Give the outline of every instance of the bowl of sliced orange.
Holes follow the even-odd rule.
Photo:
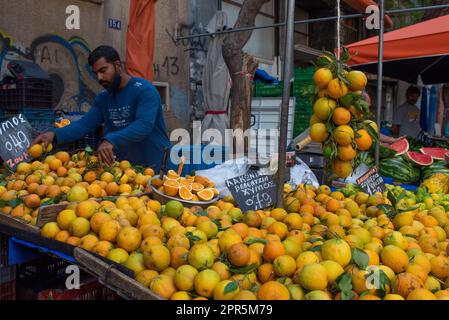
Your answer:
[[[219,200],[219,192],[215,187],[215,183],[206,177],[202,176],[188,176],[182,177],[173,170],[169,170],[162,180],[159,176],[152,177],[151,184],[154,199],[162,203],[165,203],[171,200],[178,200],[186,206],[197,206],[206,207]]]

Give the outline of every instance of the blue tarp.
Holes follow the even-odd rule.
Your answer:
[[[9,241],[8,264],[13,265],[18,264],[34,260],[40,257],[45,253],[60,257],[62,259],[72,263],[77,263],[76,259],[63,253],[39,246],[29,242],[18,239],[14,237],[10,237]]]

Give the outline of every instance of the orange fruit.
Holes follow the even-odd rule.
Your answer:
[[[167,174],[167,178],[170,179],[178,179],[179,177],[179,175],[173,170],[169,170]]]
[[[261,300],[289,300],[290,298],[290,293],[287,287],[280,283],[276,281],[268,281],[262,285],[257,293],[257,298]]]
[[[352,91],[358,91],[362,90],[366,87],[367,83],[367,78],[365,74],[363,72],[359,71],[350,71],[346,77],[349,83],[349,89]]]
[[[339,126],[335,129],[333,134],[334,138],[338,145],[345,146],[351,144],[354,139],[354,132],[352,128],[350,126],[346,125],[342,125],[340,126]]]
[[[55,154],[55,155],[57,159],[61,160],[62,163],[65,163],[69,161],[70,159],[70,154],[68,152],[62,151],[60,151]]]
[[[329,96],[335,99],[339,99],[346,95],[348,92],[348,88],[344,82],[337,78],[330,81],[327,87],[327,91]]]
[[[178,195],[180,185],[176,180],[172,180],[168,179],[163,183],[164,193],[169,196],[174,196]]]
[[[243,243],[238,243],[231,245],[227,250],[227,256],[232,265],[236,266],[237,267],[242,267],[247,265],[250,260],[251,256],[251,254],[249,248]]]
[[[196,193],[197,193],[202,190],[204,189],[204,185],[196,182],[195,182],[191,184],[192,188],[192,191]]]
[[[325,68],[319,68],[314,74],[314,83],[321,89],[326,89],[329,83],[333,78],[332,72],[329,69]]]
[[[183,186],[179,188],[179,197],[184,200],[191,200],[193,197],[193,195],[187,187]]]
[[[366,151],[370,149],[372,145],[373,141],[372,137],[369,134],[365,129],[361,129],[357,131],[355,141],[358,149],[362,151]]]
[[[214,192],[210,189],[203,189],[197,193],[198,198],[202,201],[207,201],[212,200],[214,196]]]
[[[352,172],[352,165],[350,161],[348,161],[334,160],[332,168],[333,168],[333,172],[339,177],[343,179],[346,179]]]
[[[27,207],[32,209],[37,208],[40,206],[40,198],[39,196],[35,194],[31,194],[31,195],[26,196],[24,202]]]
[[[350,122],[351,118],[351,113],[345,108],[340,107],[336,108],[332,116],[332,119],[335,124],[339,126],[342,125],[346,125]]]
[[[336,101],[328,98],[320,98],[315,102],[313,107],[314,115],[321,121],[325,121],[329,118],[336,107]]]
[[[120,187],[119,186],[116,182],[109,182],[105,189],[106,193],[107,191],[108,196],[112,196],[116,195],[119,191]]]
[[[321,123],[315,123],[317,124],[313,124],[310,129],[310,137],[314,142],[318,142],[320,143],[326,141],[329,136],[329,132],[328,132],[325,124]]]
[[[274,261],[277,257],[285,254],[285,248],[283,244],[279,241],[270,241],[264,246],[263,255],[264,259],[270,262]]]
[[[350,161],[354,159],[357,155],[357,151],[355,150],[354,149],[350,143],[349,145],[345,146],[338,146],[338,158],[343,161]]]
[[[38,144],[35,144],[31,146],[27,151],[30,156],[35,159],[41,157],[43,153],[43,149],[42,145]]]

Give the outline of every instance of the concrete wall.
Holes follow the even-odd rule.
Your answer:
[[[118,49],[123,61],[126,57],[126,38],[130,0],[107,0],[99,4],[94,1],[78,0],[0,0],[0,79],[4,75],[7,62],[13,59],[22,59],[34,61],[50,74],[55,84],[56,107],[71,111],[87,111],[96,95],[102,88],[87,68],[87,57],[90,51],[102,44],[110,45]],[[185,45],[175,43],[176,32],[189,33],[189,18],[188,2],[183,0],[173,0],[169,1],[156,1],[156,26],[154,67],[155,71],[155,81],[167,82],[170,88],[169,105],[175,116],[180,119],[183,126],[188,127],[189,113],[189,42]],[[68,30],[65,25],[66,17],[66,7],[73,4],[79,6],[81,21],[80,30]],[[110,29],[107,23],[109,18],[121,20],[121,30]]]
[[[190,110],[189,103],[189,42],[179,43],[175,40],[178,34],[188,34],[189,18],[188,2],[184,0],[173,0],[169,1],[156,1],[156,30],[155,43],[154,68],[155,81],[168,82],[170,90],[170,102],[168,106],[184,127],[188,128],[189,122],[189,114]]]
[[[95,78],[89,71],[87,67],[87,58],[89,51],[101,44],[107,44],[116,47],[124,58],[126,45],[126,27],[128,22],[129,0],[108,0],[103,5],[87,1],[71,0],[22,0],[16,1],[0,0],[0,77],[5,73],[5,66],[9,60],[16,59],[34,61],[50,74],[55,84],[55,96],[57,104],[56,108],[60,108],[70,111],[87,111],[90,107],[94,97],[101,89]],[[65,23],[67,16],[65,12],[67,6],[73,4],[80,7],[80,30],[67,30]],[[109,29],[107,25],[108,18],[114,18],[122,21],[122,30]]]

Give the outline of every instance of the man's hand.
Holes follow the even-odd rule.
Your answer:
[[[102,142],[97,150],[100,162],[105,163],[109,166],[111,166],[115,161],[115,155],[113,151],[113,145],[109,142],[105,140],[105,141]]]
[[[55,137],[55,133],[51,131],[49,131],[39,135],[35,138],[31,144],[31,145],[38,144],[43,144],[43,148],[45,151],[48,146],[48,145],[52,143]]]

